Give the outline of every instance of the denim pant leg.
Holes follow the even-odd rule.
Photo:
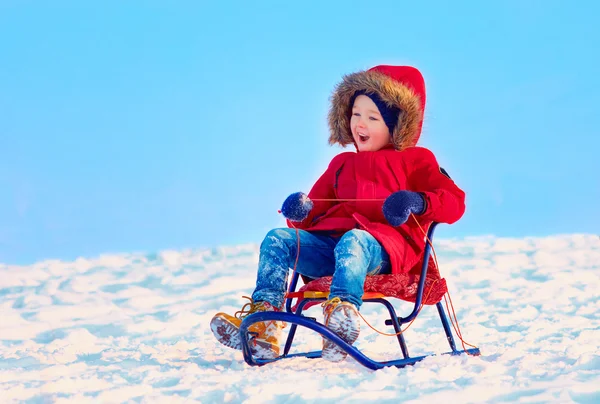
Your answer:
[[[330,290],[330,298],[338,297],[343,301],[347,301],[353,303],[358,309],[363,304],[362,297],[364,290],[364,283],[367,275],[371,275],[389,273],[391,269],[389,256],[376,239],[370,234],[363,230],[356,229],[346,232],[339,241],[335,249],[336,266]]]
[[[269,231],[260,247],[260,251],[256,287],[252,295],[254,301],[267,301],[276,307],[282,307],[287,289],[288,269],[293,268],[298,251],[296,229],[290,228],[280,228]],[[300,252],[296,269],[298,273],[314,278],[332,275],[335,269],[334,249],[337,239],[327,236],[310,233],[299,229],[298,234],[300,238]]]

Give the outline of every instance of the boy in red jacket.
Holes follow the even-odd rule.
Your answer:
[[[415,220],[408,220],[412,213],[425,229],[431,222],[455,223],[463,214],[465,195],[438,164],[432,152],[416,145],[421,133],[425,103],[425,87],[423,77],[416,68],[405,66],[376,66],[369,70],[345,76],[334,92],[329,114],[330,144],[353,145],[357,151],[338,154],[307,195],[300,192],[291,195],[283,202],[282,213],[287,219],[289,228],[275,229],[269,232],[261,245],[256,287],[250,303],[234,316],[223,313],[216,314],[211,321],[211,328],[219,342],[240,350],[239,327],[244,316],[258,311],[279,310],[283,307],[289,269],[296,263],[296,271],[310,279],[333,276],[328,301],[323,304],[324,324],[350,344],[356,342],[360,329],[358,311],[362,303],[363,287],[367,275],[409,272],[417,265],[424,246],[423,235]],[[255,332],[254,353],[259,358],[273,358],[279,356],[279,343],[283,323],[273,322],[255,323],[250,331]],[[343,360],[347,354],[336,345],[324,338],[322,357],[335,362]],[[297,258],[297,234],[300,239],[300,254]]]

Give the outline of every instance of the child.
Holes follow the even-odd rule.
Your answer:
[[[259,311],[282,310],[289,272],[296,262],[296,271],[310,279],[333,275],[328,302],[323,303],[324,324],[351,345],[356,341],[360,330],[358,311],[361,306],[364,282],[369,275],[409,272],[418,262],[424,246],[423,235],[416,222],[408,219],[413,213],[424,228],[432,222],[454,223],[463,215],[465,195],[438,164],[432,152],[416,145],[421,133],[425,101],[425,86],[421,73],[412,66],[381,66],[347,75],[334,91],[329,116],[330,144],[354,145],[356,152],[344,152],[333,158],[324,174],[319,178],[308,195],[298,192],[289,196],[283,203],[282,213],[288,220],[288,228],[270,230],[261,245],[256,286],[251,301],[233,316],[223,313],[216,314],[211,321],[211,329],[219,341],[229,347],[240,349],[239,326],[246,315]],[[259,358],[277,358],[283,324],[272,321],[254,324],[249,331],[255,332],[254,353]],[[324,338],[322,357],[335,362],[343,360],[347,354],[336,345]],[[300,239],[300,254],[297,258],[297,233]]]

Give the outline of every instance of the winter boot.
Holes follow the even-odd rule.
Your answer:
[[[323,303],[324,324],[346,342],[350,345],[353,345],[359,335],[360,329],[359,315],[356,306],[349,302],[343,301],[336,297]],[[348,354],[336,344],[325,338],[323,338],[322,358],[332,362],[339,362],[345,359]]]
[[[267,301],[259,302],[254,302],[250,297],[243,296],[251,301],[247,303],[241,309],[232,316],[225,313],[217,313],[212,319],[210,325],[213,333],[218,341],[231,348],[242,350],[239,329],[243,319],[249,315],[257,312],[270,311],[280,311]],[[249,341],[253,355],[257,358],[262,359],[272,359],[279,356],[280,349],[279,342],[281,338],[282,330],[285,326],[284,322],[268,321],[253,324],[248,330],[253,336]]]

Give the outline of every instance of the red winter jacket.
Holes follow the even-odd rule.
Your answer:
[[[349,128],[350,100],[355,91],[363,89],[377,92],[382,99],[397,106],[402,112],[393,134],[391,147],[373,152],[347,152],[337,155],[330,163],[328,168],[315,184],[307,196],[312,199],[384,199],[394,192],[401,190],[407,190],[424,193],[427,205],[426,211],[416,217],[423,229],[427,230],[432,221],[452,224],[460,219],[465,210],[465,194],[441,169],[431,151],[415,145],[420,135],[425,99],[424,83],[421,75],[416,69],[409,67],[378,66],[368,71],[346,76],[334,94],[329,119],[331,131],[330,142],[344,145],[354,143]],[[418,264],[425,244],[424,235],[411,217],[407,223],[395,228],[388,224],[382,212],[383,201],[314,201],[314,207],[307,218],[301,223],[287,222],[289,226],[311,231],[326,231],[340,234],[355,228],[365,229],[378,240],[391,257],[392,273],[419,272]]]

